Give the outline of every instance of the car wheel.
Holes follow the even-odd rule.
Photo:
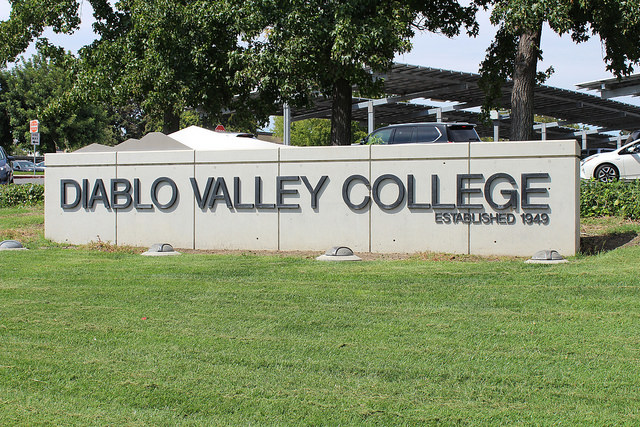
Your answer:
[[[604,182],[610,182],[615,181],[619,179],[619,173],[618,169],[614,166],[610,164],[604,164],[597,167],[594,173],[594,177],[595,177],[597,181]]]

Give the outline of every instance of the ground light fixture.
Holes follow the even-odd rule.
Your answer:
[[[362,259],[355,255],[354,255],[353,251],[349,248],[345,246],[334,246],[326,251],[326,253],[316,258],[316,260],[323,261],[359,261]]]
[[[524,263],[535,264],[550,264],[567,263],[568,261],[561,256],[558,251],[554,250],[543,250],[536,252],[531,258]]]
[[[156,243],[151,246],[146,252],[142,253],[143,256],[168,256],[178,255],[182,254],[176,251],[175,251],[171,244],[165,243]]]
[[[24,247],[19,241],[15,240],[5,240],[1,242],[0,243],[0,251],[9,250],[25,250],[28,249]]]

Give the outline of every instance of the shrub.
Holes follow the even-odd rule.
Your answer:
[[[29,206],[44,202],[44,186],[39,184],[24,184],[22,185],[12,184],[0,185],[0,207]]]
[[[618,181],[607,183],[592,180],[581,182],[580,209],[580,216],[582,217],[616,216],[634,220],[640,219],[640,180],[635,180],[630,182]]]

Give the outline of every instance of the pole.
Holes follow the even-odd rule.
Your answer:
[[[290,112],[290,108],[288,104],[289,103],[284,103],[283,106],[283,111],[284,139],[283,143],[287,146],[291,144],[290,137],[291,117]]]

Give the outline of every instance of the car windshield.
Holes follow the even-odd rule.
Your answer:
[[[480,141],[478,135],[473,126],[467,125],[461,125],[459,126],[452,126],[448,128],[450,141],[455,142]]]

